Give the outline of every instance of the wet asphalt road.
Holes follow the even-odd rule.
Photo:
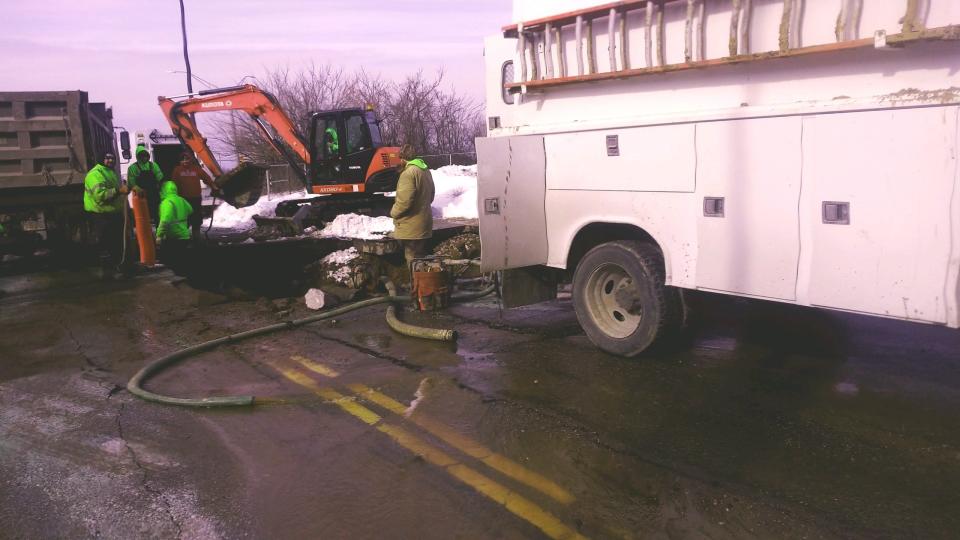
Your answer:
[[[956,537],[960,521],[960,331],[711,295],[692,295],[696,321],[685,340],[630,362],[596,351],[580,332],[568,300],[503,313],[490,301],[459,306],[440,316],[405,314],[408,321],[458,329],[458,345],[441,345],[393,335],[383,320],[382,308],[372,308],[325,323],[222,348],[185,363],[149,382],[149,389],[181,396],[252,394],[264,399],[258,406],[233,410],[188,410],[142,402],[122,389],[128,377],[149,360],[181,346],[307,313],[301,302],[219,294],[194,289],[164,272],[103,284],[84,271],[50,271],[0,278],[0,492],[0,536],[12,538],[91,537],[118,538],[546,538],[741,538]]]

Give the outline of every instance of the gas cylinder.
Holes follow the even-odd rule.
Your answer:
[[[140,263],[146,266],[153,266],[156,262],[156,248],[148,202],[146,194],[134,190],[131,199],[131,206],[133,211],[136,234],[140,255]]]

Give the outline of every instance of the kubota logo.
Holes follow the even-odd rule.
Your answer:
[[[232,101],[229,100],[225,101],[221,101],[205,103],[201,103],[201,108],[227,107],[232,106]]]

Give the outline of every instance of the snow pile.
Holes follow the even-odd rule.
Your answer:
[[[478,218],[477,201],[477,165],[466,166],[450,165],[431,171],[435,186],[435,196],[432,207],[434,217],[447,218]]]
[[[452,165],[442,167],[431,171],[435,186],[435,196],[432,206],[433,216],[439,218],[477,218],[477,165],[465,166]],[[238,230],[248,230],[256,226],[252,216],[274,217],[277,203],[291,199],[319,197],[299,191],[263,197],[255,204],[245,208],[235,208],[223,202],[214,212],[213,227]],[[352,214],[345,214],[338,217],[320,232],[310,232],[313,236],[370,239],[379,239],[394,229],[391,217],[378,217],[374,218]]]
[[[348,263],[360,255],[354,247],[349,248],[331,253],[324,257],[321,261],[322,264],[337,265],[342,265]]]
[[[326,277],[338,283],[349,285],[354,274],[354,268],[350,263],[360,255],[355,248],[352,247],[347,249],[334,252],[329,254],[320,261],[321,266],[325,271]]]
[[[351,213],[339,215],[323,229],[313,235],[321,237],[332,237],[366,239],[381,239],[388,233],[394,230],[393,220],[388,216],[373,217]]]
[[[262,197],[253,205],[243,208],[236,208],[226,203],[220,204],[215,210],[213,216],[213,227],[238,230],[247,230],[255,227],[253,216],[274,217],[276,205],[283,201],[293,199],[311,198],[317,196],[307,194],[303,191],[292,192],[273,195],[269,197]]]

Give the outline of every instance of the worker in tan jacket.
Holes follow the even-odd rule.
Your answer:
[[[401,148],[399,157],[402,161],[402,171],[398,180],[395,202],[389,215],[393,218],[395,228],[393,236],[403,244],[405,257],[408,265],[413,259],[427,255],[428,241],[432,237],[433,221],[431,207],[434,198],[435,188],[431,173],[425,162],[417,157],[412,146],[406,143]]]

